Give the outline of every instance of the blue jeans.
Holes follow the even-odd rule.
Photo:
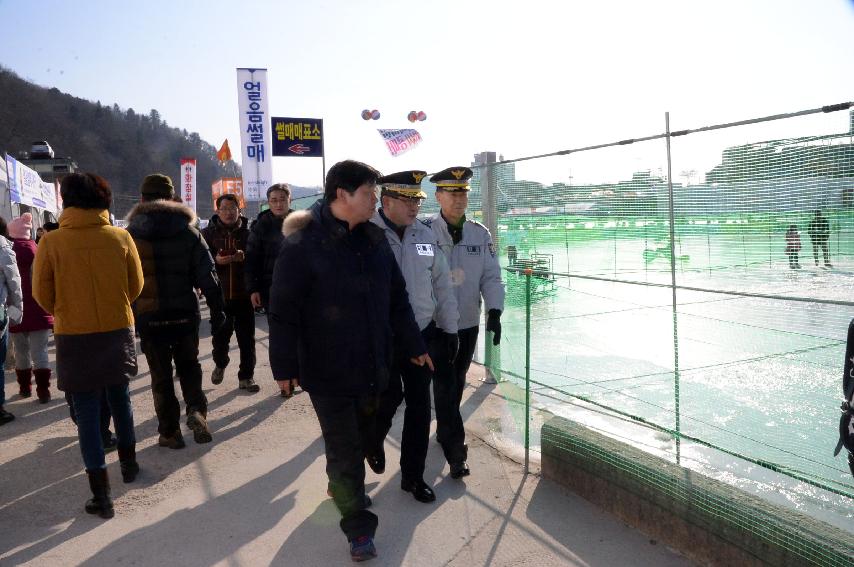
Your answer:
[[[5,370],[4,368],[7,355],[8,339],[8,326],[4,326],[2,333],[2,338],[0,338],[0,374],[4,375],[0,381],[0,408],[5,404]]]
[[[101,434],[101,403],[100,396],[105,393],[113,418],[119,448],[127,448],[134,447],[136,442],[135,438],[132,408],[130,400],[128,384],[107,386],[105,389],[88,392],[72,392],[72,396],[76,414],[79,442],[84,463],[87,470],[94,470],[105,467],[105,457]]]

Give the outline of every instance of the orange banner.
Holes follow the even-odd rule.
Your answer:
[[[238,198],[240,209],[245,209],[245,202],[243,188],[243,182],[242,178],[222,178],[212,183],[212,196],[214,207],[216,207],[216,199],[223,194],[235,194]]]

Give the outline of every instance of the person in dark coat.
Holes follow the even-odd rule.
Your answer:
[[[196,215],[188,207],[172,201],[174,194],[171,178],[160,173],[146,176],[141,186],[142,202],[135,206],[128,215],[128,230],[136,243],[145,276],[145,285],[133,308],[141,340],[141,347],[149,365],[155,409],[158,419],[159,445],[175,449],[185,447],[180,428],[180,406],[174,391],[172,360],[175,365],[186,407],[187,423],[197,443],[211,442],[212,438],[207,422],[207,400],[202,388],[202,373],[198,358],[200,311],[196,289],[202,289],[210,311],[212,335],[224,324],[223,298],[213,261],[204,239],[195,227]]]
[[[267,191],[267,199],[270,209],[261,212],[251,226],[246,249],[246,264],[245,268],[246,288],[250,295],[253,306],[267,308],[273,272],[282,240],[282,224],[287,215],[293,212],[290,208],[291,193],[287,184],[279,183],[271,186]]]
[[[282,225],[285,218],[293,212],[290,208],[291,192],[287,184],[279,183],[269,187],[266,194],[270,209],[261,212],[251,226],[246,249],[245,271],[246,285],[253,307],[260,310],[267,310],[273,273],[282,239]],[[278,381],[282,397],[289,398],[293,393],[296,382]]]
[[[101,435],[100,418],[101,398],[105,391],[116,428],[121,473],[124,482],[133,482],[139,471],[135,450],[136,443],[128,380],[137,373],[133,315],[130,303],[138,296],[143,286],[143,272],[134,241],[126,231],[110,225],[108,211],[111,201],[111,190],[105,179],[93,174],[71,174],[63,178],[60,189],[65,207],[60,218],[60,228],[44,235],[40,243],[33,270],[33,297],[44,310],[54,316],[58,388],[72,395],[76,412],[79,444],[93,497],[85,505],[85,512],[105,518],[113,517],[114,512]]]
[[[388,386],[392,350],[408,357],[415,364],[433,366],[407,297],[405,282],[383,231],[369,221],[374,213],[378,172],[365,164],[350,160],[337,163],[327,173],[324,198],[307,210],[291,214],[283,226],[284,238],[274,272],[269,305],[270,339],[270,361],[274,377],[299,380],[317,414],[325,444],[330,494],[342,515],[340,526],[350,543],[351,559],[359,561],[376,556],[373,540],[378,522],[377,516],[365,509],[371,504],[365,492],[365,457],[374,435],[374,421],[380,393]]]
[[[212,374],[212,383],[217,384],[222,383],[225,368],[229,365],[229,345],[232,333],[236,333],[240,354],[240,362],[238,374],[239,388],[252,393],[258,392],[260,388],[253,379],[256,360],[255,337],[255,314],[244,280],[245,252],[249,234],[247,218],[240,215],[239,202],[234,194],[224,194],[216,199],[217,212],[202,233],[214,259],[225,301],[226,322],[212,338],[215,368]]]
[[[819,266],[819,248],[823,253],[824,266],[832,269],[832,265],[829,260],[828,242],[830,233],[830,228],[829,221],[822,214],[821,210],[816,210],[814,217],[808,225],[808,235],[810,239],[812,247],[815,265]]]

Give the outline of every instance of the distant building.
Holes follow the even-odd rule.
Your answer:
[[[78,164],[70,157],[41,158],[22,157],[17,160],[37,172],[44,182],[52,183],[60,180],[66,175],[79,171]]]

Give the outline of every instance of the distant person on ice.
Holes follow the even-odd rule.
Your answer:
[[[790,269],[797,269],[801,268],[799,261],[799,252],[802,247],[800,236],[796,225],[791,224],[785,234],[786,247],[785,250],[789,260]]]
[[[825,267],[832,268],[832,265],[829,260],[828,243],[830,232],[829,221],[822,214],[821,210],[816,210],[814,218],[810,222],[808,226],[808,234],[811,241],[815,265],[819,266],[819,248],[821,248]]]

